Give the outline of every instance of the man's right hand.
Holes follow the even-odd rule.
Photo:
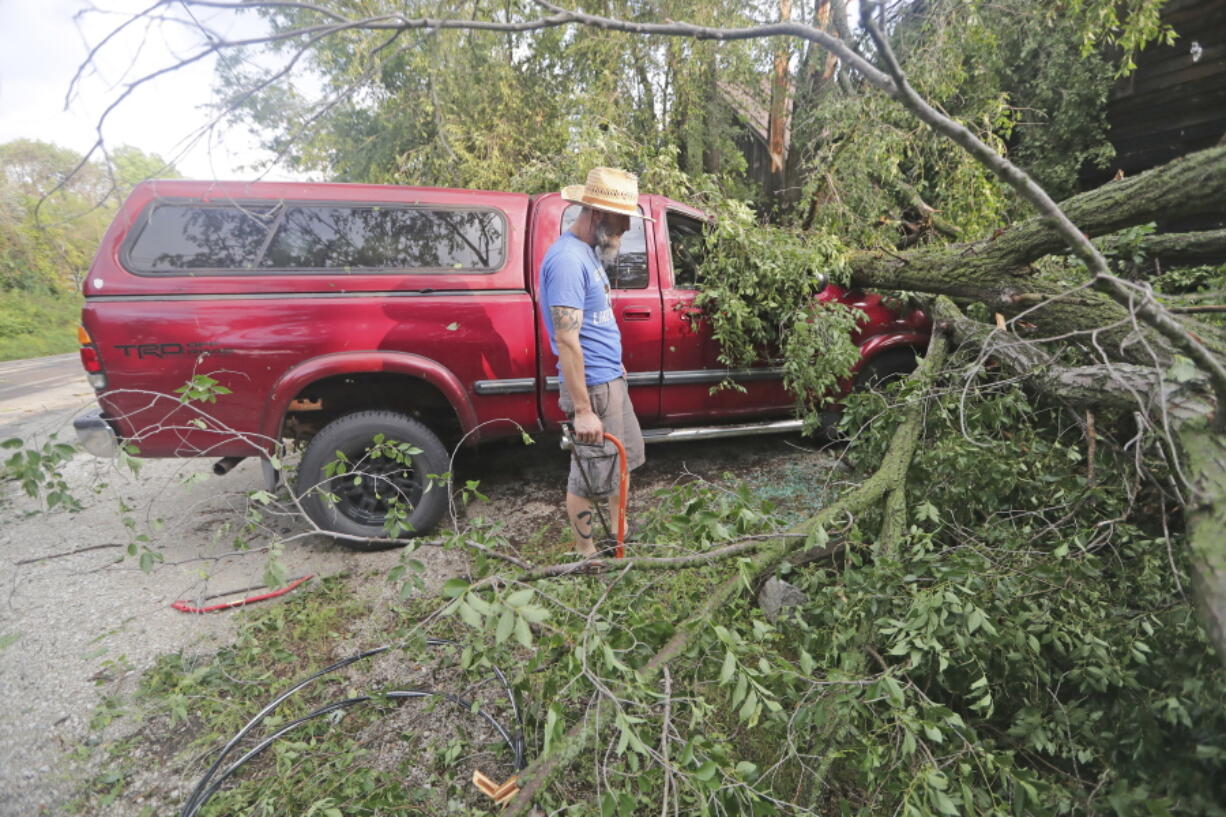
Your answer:
[[[603,439],[603,424],[599,417],[591,408],[581,410],[576,410],[573,422],[574,434],[577,441],[581,443],[590,444],[600,443]]]

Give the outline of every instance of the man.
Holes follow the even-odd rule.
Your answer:
[[[548,248],[541,267],[541,305],[552,348],[559,359],[560,406],[572,423],[576,441],[567,484],[566,507],[578,554],[586,557],[597,554],[593,539],[594,501],[608,500],[609,533],[619,529],[615,474],[619,473],[616,448],[602,436],[607,432],[618,438],[627,452],[628,469],[639,467],[645,460],[642,435],[628,395],[619,330],[611,306],[608,281],[603,264],[615,260],[623,233],[628,230],[631,218],[646,218],[638,213],[637,176],[613,168],[593,168],[585,185],[569,186],[561,194],[564,199],[584,206],[579,218]]]

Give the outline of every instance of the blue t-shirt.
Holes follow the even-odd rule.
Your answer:
[[[592,247],[566,230],[547,250],[541,266],[541,308],[554,355],[558,353],[551,315],[551,307],[560,306],[583,309],[583,318],[579,333],[579,339],[584,358],[585,380],[589,386],[611,381],[622,375],[622,353],[620,333],[611,308],[608,279]],[[559,379],[563,375],[559,361]]]

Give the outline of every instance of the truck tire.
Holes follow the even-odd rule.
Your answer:
[[[877,355],[862,366],[854,377],[850,392],[878,389],[910,374],[917,366],[917,351],[913,348],[907,347],[888,350]],[[842,415],[842,405],[837,403],[822,410],[820,422],[822,431],[827,440],[840,440],[838,425]]]
[[[407,512],[408,532],[400,534],[400,538],[419,536],[431,531],[446,511],[449,486],[430,477],[448,472],[448,454],[438,437],[423,424],[394,411],[363,411],[345,415],[329,423],[310,441],[299,466],[295,487],[304,512],[322,529],[362,539],[338,539],[347,547],[368,552],[396,546],[386,543],[388,534],[384,527],[391,498],[398,495]],[[379,433],[388,442],[406,442],[421,453],[411,454],[407,465],[387,457],[368,457],[370,449]],[[328,476],[327,466],[337,460],[339,451],[348,463],[339,475]]]

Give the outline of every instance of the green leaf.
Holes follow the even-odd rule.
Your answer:
[[[725,656],[719,677],[719,683],[724,684],[730,681],[735,673],[736,665],[736,660],[731,650],[727,650]]]
[[[758,695],[756,691],[751,689],[748,693],[738,712],[739,718],[743,721],[748,721],[756,714],[758,703]]]
[[[823,547],[829,542],[829,536],[824,526],[818,526],[809,532],[806,537],[805,544],[807,548],[816,548]]]
[[[1167,378],[1177,383],[1182,383],[1189,382],[1197,378],[1198,372],[1196,367],[1192,360],[1181,355],[1177,354],[1173,356],[1173,362],[1166,373]]]
[[[991,710],[993,701],[990,691],[974,703],[970,704],[970,708],[984,712],[985,714]]]
[[[442,595],[446,598],[457,598],[467,590],[470,585],[466,580],[459,578],[452,578],[445,581],[442,588]]]
[[[518,615],[525,619],[530,623],[540,623],[550,616],[549,610],[545,608],[535,605],[527,605],[518,609]]]
[[[17,642],[21,638],[21,633],[11,633],[1,636],[0,637],[0,652]]]
[[[743,673],[738,675],[737,683],[730,703],[732,707],[737,707],[748,689],[748,683],[747,676]]]
[[[457,608],[457,612],[463,621],[475,629],[481,629],[484,625],[484,621],[480,614],[469,605],[466,600],[461,600]]]
[[[526,588],[512,593],[505,597],[505,603],[512,607],[522,607],[530,602],[534,594],[534,590],[530,588]]]
[[[515,632],[518,642],[526,648],[531,648],[533,644],[533,639],[530,627],[527,621],[523,617],[516,616]]]
[[[960,813],[951,798],[945,793],[941,791],[930,789],[929,792],[934,804],[940,813],[954,817]]]
[[[512,634],[515,626],[516,617],[514,611],[505,608],[499,619],[495,635],[496,643],[501,644]]]
[[[470,606],[478,613],[483,616],[489,616],[495,613],[495,607],[479,595],[474,593],[467,596],[465,602]]]
[[[903,705],[905,698],[903,690],[896,680],[890,675],[883,675],[879,682],[884,689],[885,694],[890,703],[895,707],[899,707]]]
[[[544,747],[542,751],[542,756],[549,756],[553,742],[563,733],[560,727],[557,711],[551,706],[548,711],[546,716],[544,728]]]

